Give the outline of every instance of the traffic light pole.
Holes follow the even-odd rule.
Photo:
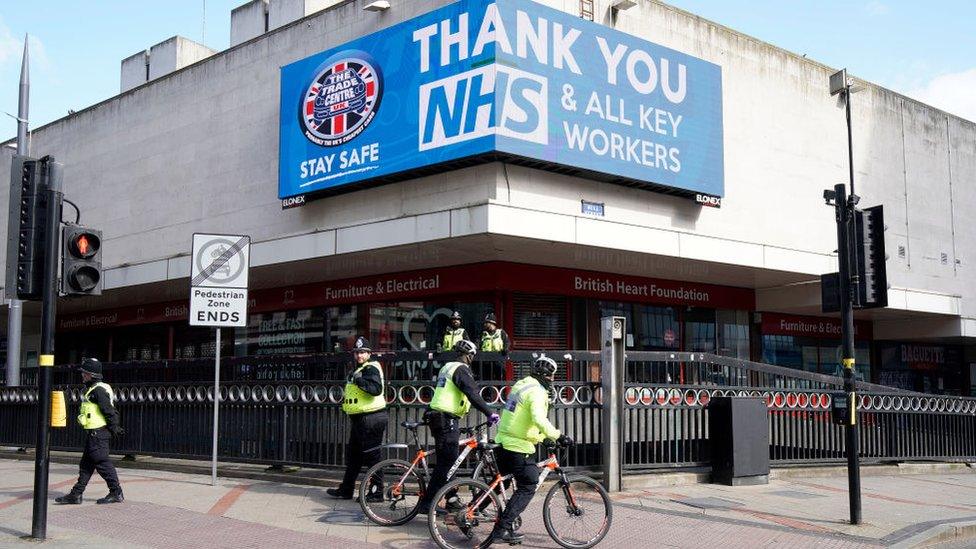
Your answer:
[[[60,255],[60,228],[62,213],[62,176],[61,165],[53,161],[48,162],[47,186],[45,193],[47,203],[46,208],[46,242],[42,296],[41,333],[41,345],[38,374],[38,414],[33,501],[32,533],[31,537],[42,540],[46,538],[48,494],[51,405],[52,371],[54,364],[54,335],[56,308],[58,296],[58,262]]]
[[[842,361],[844,368],[844,391],[847,395],[850,416],[845,425],[845,432],[848,467],[850,522],[856,525],[861,523],[861,497],[859,463],[859,441],[856,420],[857,399],[855,381],[853,304],[856,285],[852,283],[850,239],[854,205],[849,201],[844,184],[839,184],[834,187],[837,227],[840,288],[840,306],[842,330]]]
[[[14,387],[20,385],[20,372],[23,301],[15,296],[9,300],[7,338],[6,382],[8,386]],[[29,41],[25,35],[24,48],[20,79],[17,124],[17,154],[23,156],[29,155],[28,132],[29,92],[29,52],[28,45]],[[15,259],[7,257],[8,263]]]

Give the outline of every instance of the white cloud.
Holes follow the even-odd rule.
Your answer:
[[[865,5],[864,9],[869,15],[876,16],[886,15],[890,10],[889,6],[877,0],[873,0]]]
[[[955,115],[976,122],[976,68],[960,72],[945,74],[936,77],[917,89],[910,91],[907,95]]]
[[[20,54],[22,50],[22,42],[14,37],[8,27],[3,22],[0,18],[0,66],[4,66],[11,59],[20,59]]]

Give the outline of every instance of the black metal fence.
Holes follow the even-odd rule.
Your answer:
[[[843,427],[830,422],[830,401],[843,384],[838,378],[699,353],[630,352],[626,360],[623,429],[623,470],[702,466],[709,464],[708,402],[715,396],[753,396],[767,399],[771,457],[773,464],[834,462],[844,460]],[[348,423],[340,410],[348,354],[274,359],[231,359],[222,373],[219,454],[222,460],[327,467],[343,465]],[[114,444],[115,452],[204,459],[210,456],[213,393],[211,361],[167,361],[152,364],[110,365],[105,376],[114,386],[127,434]],[[933,460],[973,460],[976,456],[976,399],[904,392],[859,382],[861,451],[864,461]],[[567,466],[594,469],[601,467],[601,397],[599,353],[588,351],[548,351],[562,363],[550,418],[578,443],[564,459]],[[389,381],[386,396],[390,417],[387,437],[390,442],[409,442],[399,422],[420,419],[431,397],[437,368],[452,356],[426,353],[391,353],[379,356]],[[0,388],[0,446],[31,446],[34,441],[37,399],[34,387]],[[506,357],[486,353],[474,368],[483,379],[522,375],[535,356],[531,353],[515,352]],[[59,449],[80,449],[83,433],[72,424],[82,392],[78,384],[68,387],[69,428],[53,430],[52,446]],[[500,407],[509,391],[506,381],[484,381],[482,395],[490,403]],[[59,371],[57,382],[70,381],[71,371]]]

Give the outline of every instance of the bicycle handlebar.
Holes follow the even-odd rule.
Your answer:
[[[459,429],[459,431],[465,434],[472,434],[483,429],[484,428],[490,425],[490,422],[486,421],[473,427],[467,427]]]
[[[575,441],[571,444],[566,444],[560,443],[555,440],[546,439],[543,443],[546,448],[552,450],[566,448],[568,448],[575,445]]]

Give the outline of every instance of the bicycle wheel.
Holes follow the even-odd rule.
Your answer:
[[[559,545],[568,549],[586,549],[594,546],[604,538],[609,530],[612,520],[612,506],[608,495],[602,486],[591,478],[580,476],[572,476],[567,479],[567,483],[557,482],[549,491],[544,501],[543,518],[545,526],[550,536]]]
[[[470,478],[458,478],[447,483],[434,497],[434,506],[428,516],[428,524],[431,536],[441,549],[465,549],[484,548],[491,544],[490,534],[502,511],[498,496],[483,482]],[[449,508],[446,495],[455,490],[459,503],[458,508]]]
[[[382,526],[395,526],[405,524],[416,516],[420,499],[426,487],[426,480],[417,468],[411,469],[411,463],[397,459],[389,459],[380,462],[369,469],[359,488],[359,503],[365,515],[373,522]]]

